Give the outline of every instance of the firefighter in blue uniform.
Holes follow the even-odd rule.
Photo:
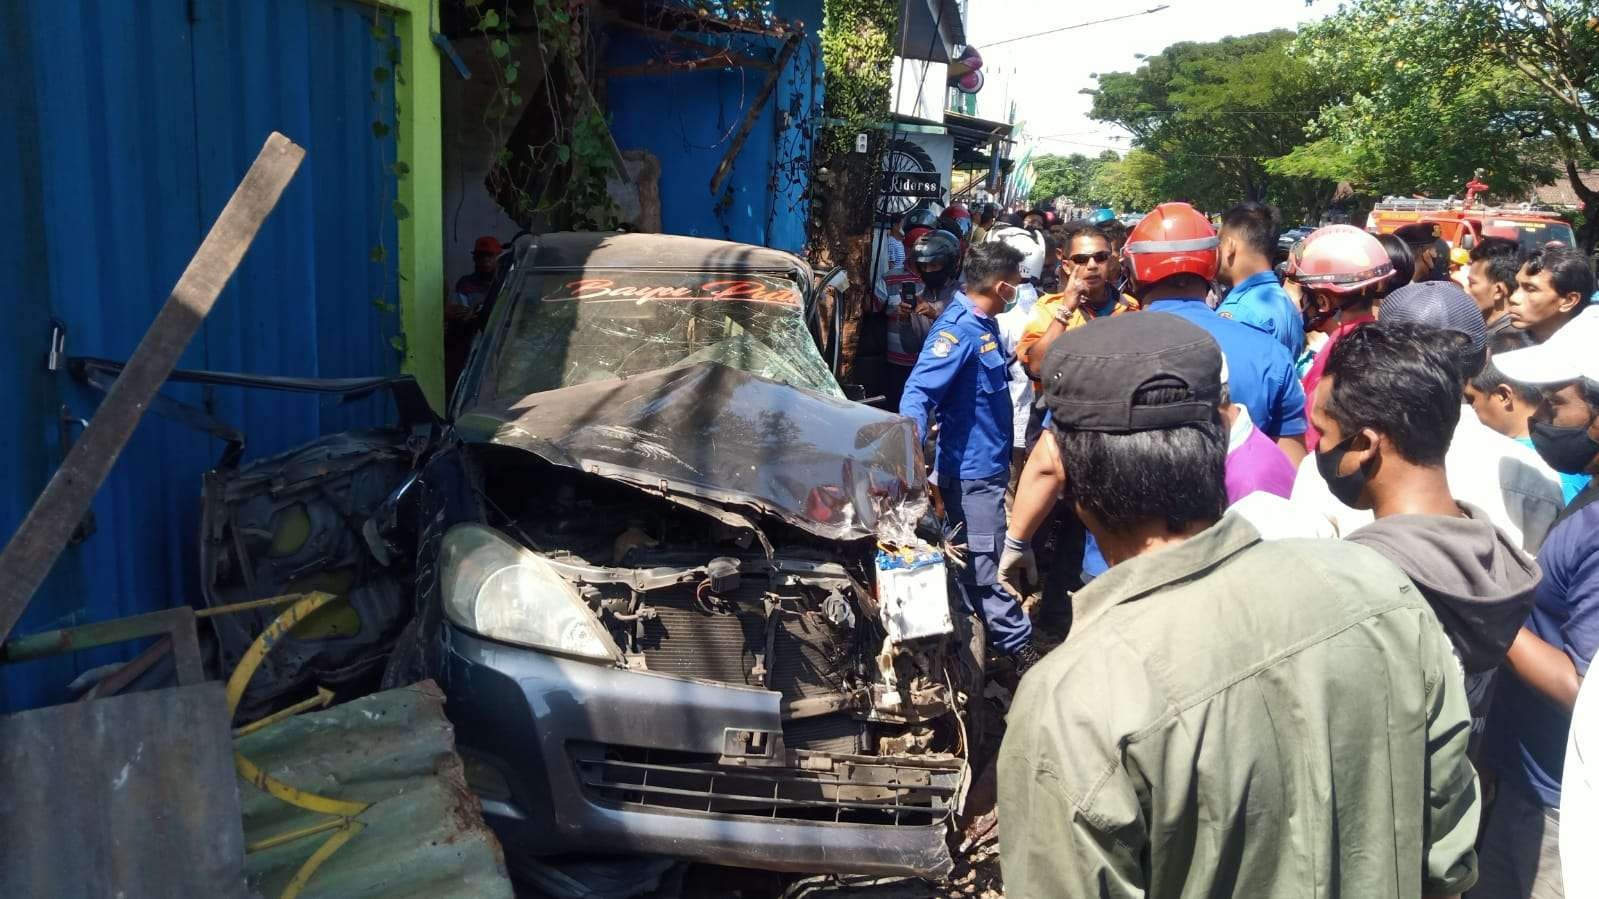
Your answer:
[[[946,513],[946,535],[952,543],[966,545],[966,566],[957,568],[957,586],[967,608],[982,618],[990,647],[1014,658],[1020,671],[1037,659],[1031,644],[1031,626],[1017,599],[998,580],[998,562],[1006,528],[1004,496],[1009,477],[1014,413],[1008,387],[1010,361],[1002,348],[995,317],[1013,297],[1021,277],[1022,254],[1005,243],[985,243],[971,247],[965,258],[965,287],[936,319],[906,384],[899,412],[916,423],[919,438],[927,436],[933,416],[939,425],[934,470]]]

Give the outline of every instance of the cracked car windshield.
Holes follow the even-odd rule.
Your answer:
[[[748,273],[627,272],[596,277],[568,274],[531,276],[521,293],[508,330],[493,363],[496,396],[524,395],[571,386],[616,379],[677,366],[714,362],[834,397],[843,394],[818,353],[805,321],[799,289],[791,279]]]

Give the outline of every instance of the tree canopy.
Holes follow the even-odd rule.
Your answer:
[[[1137,71],[1101,74],[1091,90],[1093,118],[1120,125],[1133,135],[1134,153],[1096,171],[1089,189],[1128,198],[1183,199],[1213,210],[1245,198],[1273,202],[1291,215],[1318,216],[1344,182],[1361,195],[1457,194],[1479,168],[1492,193],[1512,198],[1535,184],[1566,178],[1584,203],[1583,243],[1591,248],[1599,226],[1599,185],[1584,185],[1578,174],[1599,164],[1599,20],[1592,0],[1348,0],[1336,13],[1295,33],[1276,31],[1204,43],[1180,42],[1145,60]]]

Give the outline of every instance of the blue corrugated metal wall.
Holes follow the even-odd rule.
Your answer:
[[[787,21],[803,21],[806,34],[757,119],[719,196],[710,194],[711,179],[768,73],[752,69],[708,69],[658,75],[611,78],[607,84],[607,104],[614,136],[622,149],[648,149],[660,159],[663,230],[669,233],[728,239],[798,252],[805,248],[808,213],[805,198],[811,171],[810,157],[822,100],[820,47],[817,36],[822,20],[821,0],[778,0],[773,12]],[[610,32],[605,61],[608,66],[634,65],[663,56],[661,44],[618,29]],[[696,38],[746,54],[770,59],[782,39],[700,34]],[[672,56],[694,55],[673,47]]]
[[[162,0],[43,3],[0,0],[0,54],[7,62],[0,94],[0,260],[0,283],[12,285],[0,372],[0,537],[9,537],[64,454],[57,418],[63,406],[75,417],[91,416],[99,397],[42,366],[52,317],[68,326],[68,353],[124,358],[132,351],[201,238],[272,129],[307,147],[307,160],[181,363],[185,367],[330,377],[391,373],[399,361],[388,341],[398,332],[398,317],[373,301],[396,302],[393,139],[375,137],[372,121],[394,122],[392,82],[374,79],[374,68],[388,65],[389,46],[374,36],[371,7],[340,0]],[[16,629],[18,634],[141,612],[198,599],[198,481],[221,447],[182,425],[147,416],[94,503],[95,533],[68,550]],[[331,411],[312,398],[170,386],[168,395],[208,407],[247,434],[249,458],[280,451],[324,433],[387,416],[378,402]],[[127,648],[0,668],[0,708],[22,708],[56,700],[75,672],[128,655]],[[388,261],[369,262],[370,249],[382,242]]]

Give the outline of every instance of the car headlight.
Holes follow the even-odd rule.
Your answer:
[[[618,658],[614,643],[576,590],[541,557],[492,529],[478,524],[461,524],[450,529],[444,537],[441,555],[441,586],[444,611],[454,624],[489,638],[560,653],[606,660]]]

